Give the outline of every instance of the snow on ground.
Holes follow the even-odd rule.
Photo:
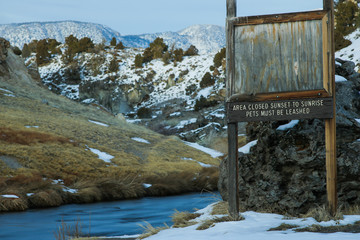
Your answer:
[[[89,122],[99,125],[107,127],[109,127],[109,125],[107,124],[92,120],[88,120]]]
[[[149,141],[142,138],[136,137],[134,137],[130,139],[132,139],[132,140],[142,143],[150,144],[150,142]]]
[[[357,29],[357,30],[345,37],[347,39],[351,41],[353,43],[347,47],[340,50],[335,53],[335,57],[338,58],[355,62],[356,68],[355,66],[355,71],[358,71],[360,66],[356,65],[360,63],[360,51],[358,51],[360,48],[360,29]]]
[[[347,79],[339,75],[335,75],[335,82],[346,82],[347,80]]]
[[[210,155],[211,157],[216,158],[224,155],[224,154],[215,150],[208,148],[202,146],[196,143],[189,142],[183,141],[185,144],[189,146],[204,152]]]
[[[182,160],[191,161],[195,161],[196,162],[201,166],[205,168],[216,167],[214,165],[206,164],[195,160],[191,158],[182,158]]]
[[[184,128],[186,125],[190,125],[191,124],[196,123],[197,119],[198,118],[191,118],[191,119],[180,121],[175,127],[175,128],[180,129]]]
[[[238,149],[238,152],[241,152],[245,154],[249,154],[250,152],[251,147],[255,146],[257,144],[258,140],[253,140],[255,141],[252,141],[243,146]]]
[[[285,131],[292,128],[299,123],[299,120],[292,120],[288,123],[283,125],[280,125],[277,129],[277,130],[284,131]]]
[[[111,155],[106,153],[107,152],[101,152],[100,150],[92,148],[88,148],[88,149],[95,154],[97,154],[99,158],[100,159],[108,163],[111,163],[111,159],[112,159],[115,157]]]
[[[283,223],[287,224],[296,225],[300,227],[310,226],[314,224],[318,224],[324,226],[342,225],[351,224],[360,220],[360,215],[350,216],[344,216],[344,220],[317,223],[313,218],[306,218],[302,219],[298,218],[292,218],[290,219],[278,214],[273,214],[259,213],[250,211],[242,213],[241,214],[246,220],[239,221],[216,223],[215,226],[205,230],[195,230],[200,224],[208,219],[214,218],[210,213],[212,210],[213,204],[205,208],[196,212],[204,214],[194,220],[201,223],[185,228],[172,228],[160,231],[159,233],[145,239],[150,240],[180,240],[185,239],[208,240],[233,240],[237,239],[246,240],[312,240],[343,240],[352,239],[350,240],[360,239],[360,234],[336,232],[338,233],[322,233],[296,232],[292,230],[278,231],[267,231],[271,228],[277,227]],[[222,215],[218,215],[217,217],[222,217]]]
[[[0,195],[1,197],[6,198],[10,198],[16,199],[20,198],[16,195],[8,194],[4,194],[6,195]]]

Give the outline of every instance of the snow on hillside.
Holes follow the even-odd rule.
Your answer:
[[[106,67],[113,57],[113,52],[107,52],[105,56],[105,61],[100,70],[101,73],[95,76],[91,75],[82,67],[81,78],[82,82],[106,80],[112,77],[116,77],[113,81],[117,83],[119,87],[114,91],[118,93],[122,92],[121,85],[133,86],[124,94],[130,94],[140,88],[151,89],[148,100],[143,102],[134,107],[138,108],[143,106],[150,107],[159,103],[175,99],[182,99],[187,102],[187,108],[191,110],[194,106],[196,100],[202,96],[206,98],[213,96],[217,96],[219,91],[224,89],[224,72],[220,69],[220,78],[223,81],[217,81],[213,86],[202,89],[199,86],[201,80],[205,73],[210,71],[209,69],[213,62],[214,54],[206,54],[188,57],[184,57],[183,61],[174,64],[172,63],[165,65],[162,60],[156,59],[146,64],[140,69],[135,69],[134,66],[135,55],[142,54],[143,49],[127,48],[123,50],[111,50],[116,52],[116,57],[119,63],[119,69],[117,73],[108,73]],[[51,88],[56,84],[53,81],[55,74],[64,74],[64,70],[66,66],[61,59],[61,56],[56,56],[49,64],[39,67],[39,72],[43,82]],[[90,99],[79,99],[79,84],[73,84],[59,83],[56,87],[62,90],[61,94],[73,100],[80,100],[84,102],[90,102]],[[85,53],[78,59],[84,59],[79,65],[84,67],[89,64],[94,55],[93,53]],[[192,94],[187,94],[187,89],[194,84],[194,90]]]
[[[335,57],[338,58],[340,58],[344,60],[352,61],[354,62],[356,66],[355,70],[358,71],[360,70],[359,66],[360,64],[360,29],[358,29],[344,38],[348,39],[353,43],[347,47],[340,50],[335,53]]]
[[[225,46],[225,28],[220,26],[212,25],[194,25],[178,32],[168,32],[148,34],[121,36],[119,32],[100,24],[74,21],[59,21],[57,22],[38,22],[15,24],[8,24],[0,25],[0,36],[10,41],[12,45],[22,48],[25,43],[28,43],[35,39],[38,40],[48,38],[55,39],[60,42],[64,42],[66,37],[72,34],[78,38],[89,37],[96,43],[100,43],[104,40],[108,42],[114,37],[119,41],[122,41],[125,46],[130,47],[139,47],[144,48],[148,47],[149,43],[158,37],[163,38],[165,43],[169,46],[175,45],[178,48],[182,48],[186,49],[191,45],[195,45],[201,54],[208,53],[213,53]]]

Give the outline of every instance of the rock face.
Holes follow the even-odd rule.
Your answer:
[[[250,154],[239,154],[239,192],[241,205],[248,209],[257,210],[270,210],[282,213],[298,214],[307,212],[311,208],[321,205],[326,204],[325,136],[323,120],[314,119],[312,120],[300,120],[296,127],[283,131],[277,130],[278,126],[288,122],[269,122],[249,123],[246,128],[248,141],[258,140],[257,145],[251,148]],[[337,137],[337,155],[338,177],[337,181],[339,203],[345,205],[360,204],[360,124],[356,119],[360,119],[360,81],[359,74],[354,71],[354,64],[346,61],[337,60],[336,74],[346,77],[348,81],[336,83]],[[219,184],[219,189],[223,198],[227,199],[227,191],[226,158],[222,163]]]

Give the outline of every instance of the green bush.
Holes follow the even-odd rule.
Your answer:
[[[112,57],[114,58],[110,61],[109,66],[109,72],[117,72],[119,69],[119,64],[116,59],[116,57]]]
[[[22,57],[25,58],[29,57],[31,55],[31,51],[29,46],[28,44],[24,44],[22,51]]]
[[[198,111],[204,108],[206,108],[217,105],[217,101],[208,101],[205,97],[201,95],[202,96],[198,99],[197,99],[194,107],[195,111]]]
[[[115,49],[120,49],[121,50],[125,48],[125,47],[121,41],[116,45]]]
[[[222,62],[224,58],[225,60],[226,54],[226,50],[227,49],[223,48],[214,56],[213,63],[214,61],[214,67],[217,68],[221,66],[222,66]]]
[[[179,48],[179,49],[174,50],[174,60],[178,62],[181,62],[183,59],[184,54],[183,49]]]
[[[134,63],[136,68],[142,68],[143,60],[143,56],[142,58],[141,54],[137,54],[135,57],[135,59]]]
[[[185,51],[184,56],[193,56],[198,55],[198,49],[193,45],[192,45]]]
[[[208,87],[214,85],[215,81],[215,77],[214,79],[209,72],[206,72],[202,79],[200,83],[200,87],[203,88]]]
[[[115,37],[114,36],[110,42],[111,47],[112,46],[116,46],[117,45],[117,41]]]
[[[146,118],[150,118],[152,117],[152,113],[151,109],[144,107],[142,107],[138,109],[137,112],[137,116],[142,119]]]
[[[50,56],[51,56],[48,50],[48,46],[47,41],[46,39],[41,39],[43,40],[38,41],[36,48],[36,61],[38,65],[40,65],[48,63],[50,60]]]
[[[14,48],[12,49],[14,53],[15,54],[19,56],[22,55],[22,51],[18,48],[20,47],[14,46],[16,47],[12,47]]]

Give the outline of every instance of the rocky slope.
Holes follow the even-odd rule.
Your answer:
[[[302,120],[292,123],[296,126],[282,129],[278,126],[288,122],[271,122],[249,123],[246,128],[248,141],[257,140],[257,144],[251,148],[251,152],[247,154],[239,153],[239,190],[241,205],[248,209],[252,209],[257,211],[266,210],[293,214],[306,213],[309,209],[326,204],[325,140],[323,120]],[[360,74],[354,71],[355,63],[337,59],[336,74],[343,76],[347,81],[336,82],[337,140],[338,189],[339,204],[343,206],[360,204],[360,186],[359,182],[360,166]],[[225,200],[227,196],[226,160],[221,163],[221,175],[219,183],[220,192]]]
[[[193,148],[176,137],[167,137],[140,126],[128,123],[122,118],[113,115],[96,105],[84,105],[50,92],[42,83],[34,79],[25,66],[22,58],[14,53],[6,40],[0,38],[0,182],[0,211],[17,211],[35,207],[49,207],[69,203],[78,203],[141,197],[147,195],[163,195],[180,193],[188,191],[200,191],[205,185],[215,187],[217,169],[208,167],[219,165],[218,157]],[[203,179],[201,172],[205,166],[206,171],[214,169],[212,178],[206,173]],[[198,179],[206,180],[200,185]]]
[[[39,66],[39,72],[43,83],[52,91],[84,104],[94,104],[101,105],[114,115],[124,115],[128,121],[146,126],[162,134],[171,135],[175,134],[188,141],[201,141],[210,134],[220,135],[224,133],[224,121],[225,115],[223,103],[225,94],[225,77],[223,67],[211,68],[213,64],[214,54],[205,54],[184,57],[182,61],[172,62],[165,64],[162,59],[155,59],[139,68],[134,67],[135,56],[143,53],[145,49],[127,48],[120,50],[107,46],[104,50],[98,53],[79,53],[74,64],[65,64],[62,55],[54,55],[49,63]],[[199,86],[206,73],[210,74],[213,80],[212,84],[205,86]],[[35,54],[24,61],[30,69],[36,67]],[[120,64],[115,72],[109,72],[110,62],[114,59]],[[60,48],[67,48],[63,44]]]

